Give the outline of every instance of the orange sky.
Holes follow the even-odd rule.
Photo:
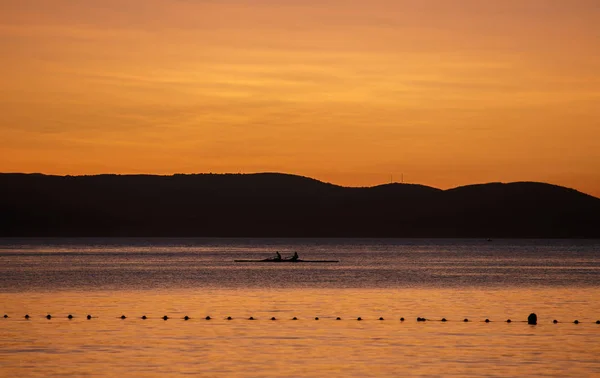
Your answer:
[[[488,181],[542,181],[568,186],[600,197],[600,6],[597,0],[515,0],[493,1],[467,0],[106,0],[0,0],[0,171],[62,174],[280,171],[305,175],[344,185],[374,185],[404,176],[406,181],[444,188]]]

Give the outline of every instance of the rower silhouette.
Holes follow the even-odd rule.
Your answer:
[[[275,261],[281,261],[282,259],[282,257],[278,251],[276,251],[276,254]]]
[[[287,259],[290,261],[296,261],[300,258],[299,257],[297,252],[294,252],[294,255],[291,257]]]

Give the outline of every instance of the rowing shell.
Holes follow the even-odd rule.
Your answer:
[[[341,262],[338,260],[234,260],[232,261],[239,262],[263,262],[290,263],[306,262],[309,263],[332,263]]]

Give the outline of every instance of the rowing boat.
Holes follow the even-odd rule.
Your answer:
[[[299,259],[295,260],[287,260],[283,259],[279,260],[269,259],[264,259],[262,260],[234,260],[234,262],[251,263],[339,263],[339,260],[303,260]]]

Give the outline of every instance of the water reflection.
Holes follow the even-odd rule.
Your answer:
[[[506,241],[490,243],[471,241],[405,241],[233,240],[84,241],[79,240],[0,240],[0,313],[11,315],[0,321],[2,376],[96,375],[109,376],[135,376],[194,375],[214,377],[337,376],[347,377],[456,375],[461,376],[594,376],[600,374],[599,345],[600,326],[594,323],[600,316],[600,259],[597,242],[531,241]],[[342,263],[329,266],[286,266],[234,264],[233,259],[267,256],[274,250],[287,251],[298,250],[302,257],[335,258]],[[532,311],[538,315],[538,325],[532,326],[524,322]],[[427,322],[416,322],[417,317],[427,317]]]
[[[147,240],[113,239],[81,239],[27,240],[20,244],[18,240],[4,240],[0,244],[0,289],[7,291],[70,290],[85,287],[89,290],[99,290],[181,288],[252,288],[273,287],[328,288],[463,287],[600,286],[600,243],[593,241],[566,242],[562,241],[504,241],[489,243],[484,241],[444,240],[439,241],[371,240],[256,239],[246,240],[211,239],[156,239],[154,245]],[[340,264],[268,264],[234,263],[235,259],[253,259],[271,256],[275,250],[287,253],[298,251],[304,259],[329,259],[340,260]]]

